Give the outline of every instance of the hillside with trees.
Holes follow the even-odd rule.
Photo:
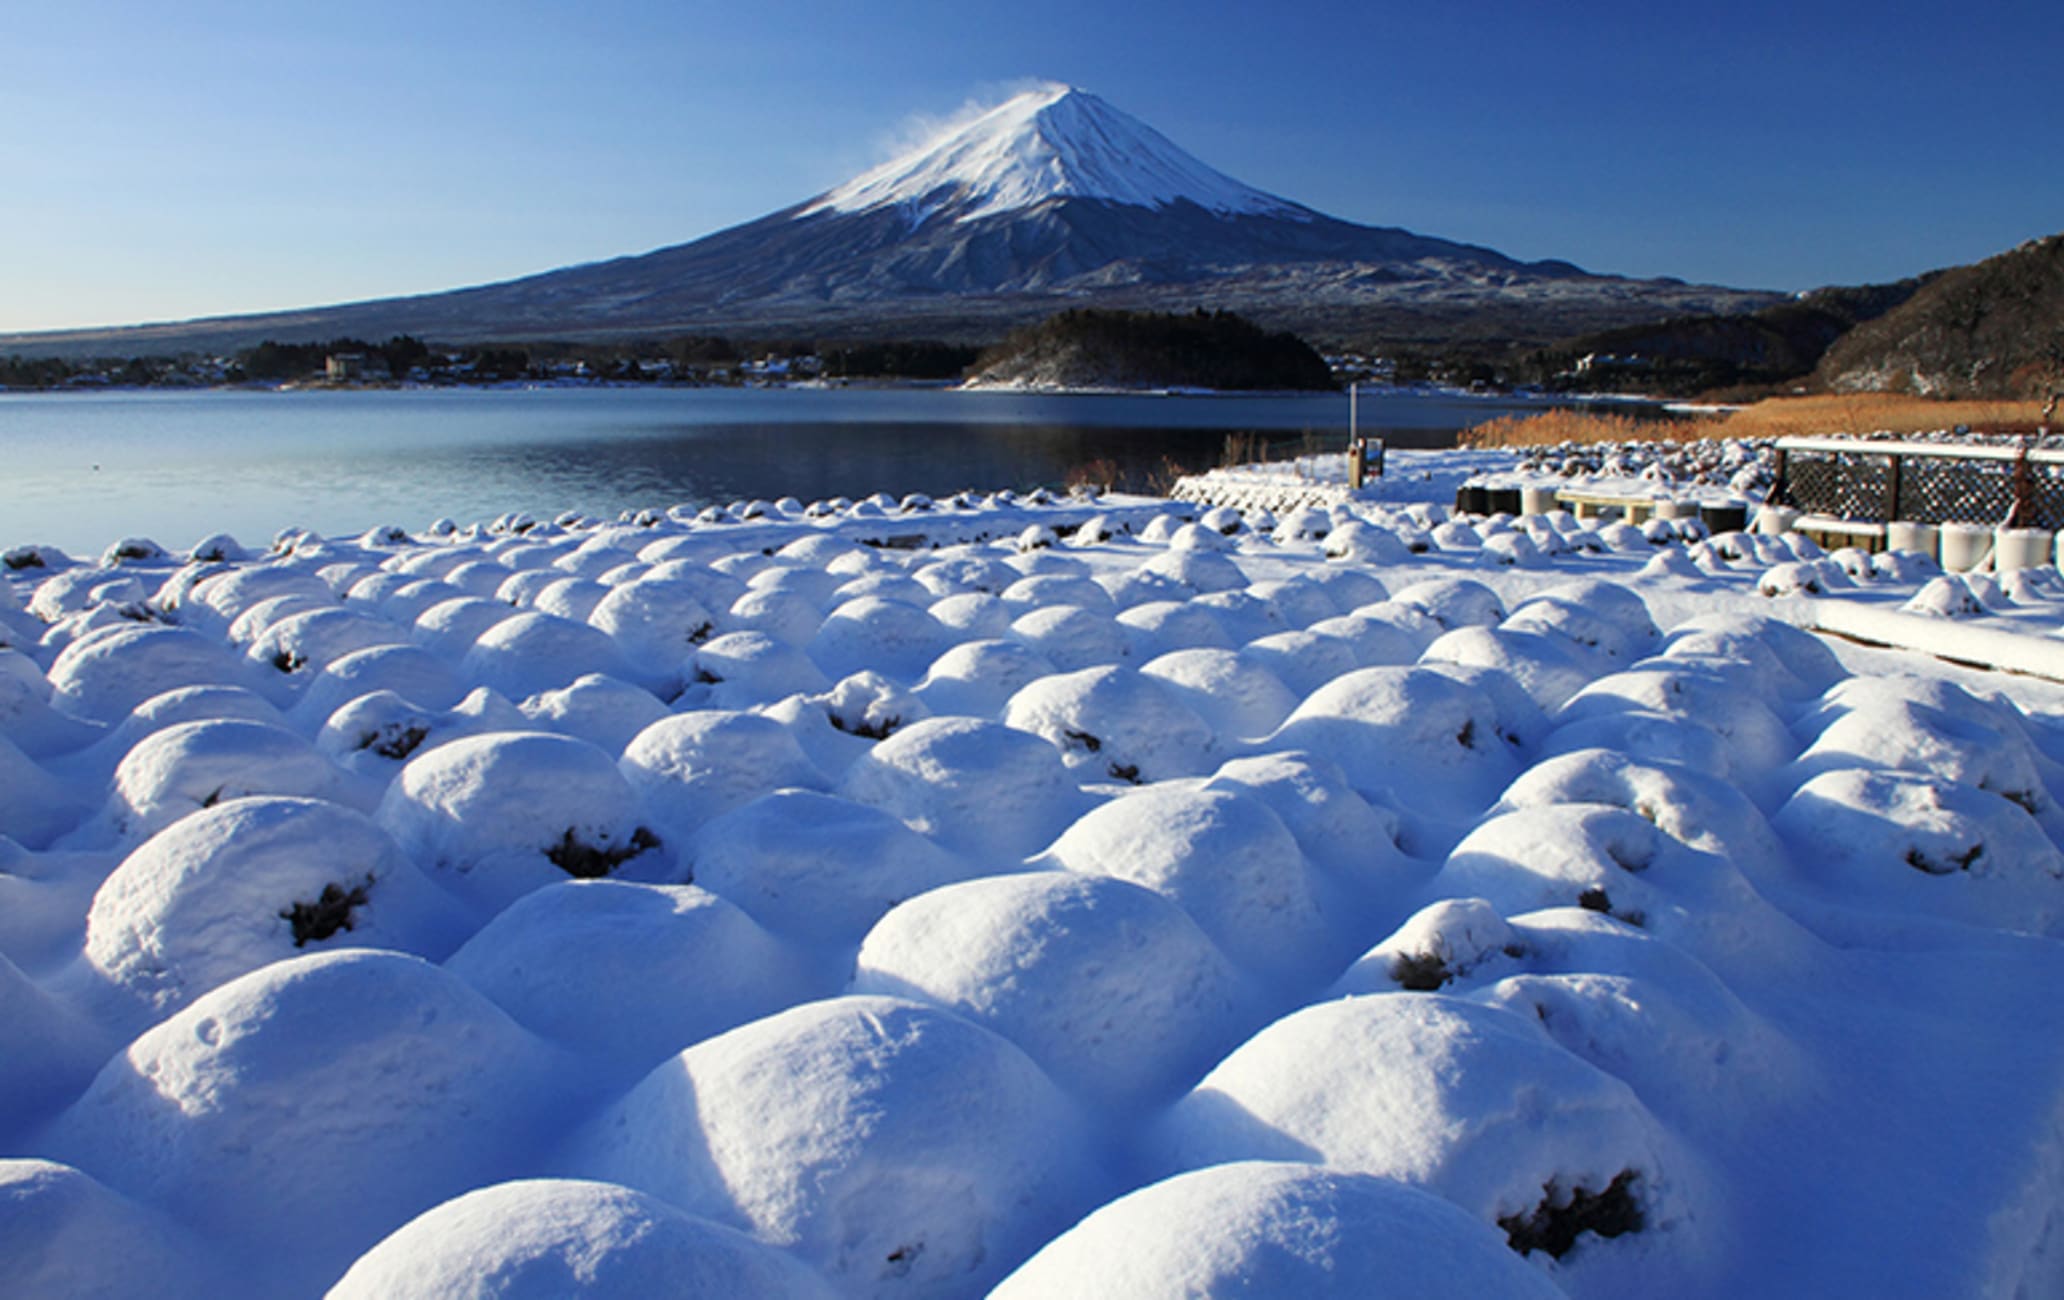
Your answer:
[[[1517,380],[1565,391],[1614,391],[1681,396],[1771,388],[1810,376],[1832,345],[1855,327],[1893,311],[1943,272],[1887,284],[1821,288],[1749,314],[1692,316],[1586,334],[1526,354],[1515,366]]]
[[[1855,329],[1829,349],[1817,376],[1826,387],[1840,391],[1887,390],[1957,398],[2016,398],[2064,383],[2064,234],[2031,241],[1984,261],[1941,274],[1900,307]]]
[[[1015,330],[1000,345],[983,353],[968,376],[972,384],[1048,388],[1193,388],[1231,391],[1324,390],[1336,387],[1324,359],[1294,333],[1268,331],[1239,316],[1223,311],[1173,314],[1077,309],[1060,313],[1036,325]]]

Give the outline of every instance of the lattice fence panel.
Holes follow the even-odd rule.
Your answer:
[[[1785,486],[1790,503],[1809,513],[1853,520],[1881,519],[1888,501],[1892,461],[1891,456],[1850,453],[1792,452],[1787,456]]]
[[[2015,503],[2014,465],[2012,461],[1909,455],[1897,457],[1898,499],[1890,517],[1914,522],[1998,524],[2006,521]],[[1896,458],[1886,453],[1811,451],[1794,450],[1786,458],[1783,492],[1787,502],[1809,513],[1856,521],[1887,521]],[[2033,462],[2028,466],[2029,526],[2064,530],[2064,466]]]
[[[1925,523],[1955,522],[1994,525],[2006,519],[2014,503],[2011,462],[1921,458],[1906,458],[1901,469],[1900,518]]]

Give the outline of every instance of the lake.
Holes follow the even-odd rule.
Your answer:
[[[520,510],[546,518],[571,509],[610,518],[627,509],[793,496],[803,499],[1062,484],[1073,468],[1104,458],[1135,475],[1161,470],[1167,459],[1194,470],[1217,463],[1228,431],[1262,433],[1286,456],[1315,438],[1340,447],[1350,420],[1347,395],[1049,395],[909,389],[542,388],[272,392],[247,391],[0,394],[0,548],[36,542],[90,557],[120,536],[142,535],[175,550],[220,530],[255,548],[289,525],[342,536],[390,522],[414,530],[446,515],[462,523]],[[1420,393],[1362,395],[1361,426],[1400,447],[1446,446],[1464,426],[1541,403]]]

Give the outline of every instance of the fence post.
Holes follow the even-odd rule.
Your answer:
[[[1890,462],[1884,518],[1885,522],[1889,523],[1899,519],[1903,458],[1896,452],[1890,456]]]

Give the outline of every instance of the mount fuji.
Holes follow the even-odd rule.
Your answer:
[[[1073,305],[1182,311],[1201,306],[1234,309],[1268,325],[1327,336],[1376,332],[1391,338],[1502,337],[1536,339],[1683,314],[1748,311],[1778,300],[1770,293],[1595,275],[1563,261],[1522,262],[1486,248],[1337,219],[1234,180],[1192,157],[1149,126],[1083,90],[1053,85],[1019,95],[915,151],[795,206],[682,245],[458,291],[289,312],[58,334],[0,336],[0,349],[28,352],[240,347],[269,339],[381,338],[402,332],[441,342],[720,333],[828,338],[933,336],[977,340]]]

